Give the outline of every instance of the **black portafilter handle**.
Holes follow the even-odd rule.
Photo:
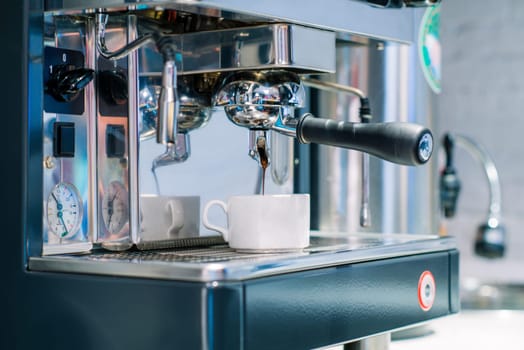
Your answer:
[[[338,121],[330,119],[318,118],[308,113],[301,117],[296,127],[296,134],[300,143],[315,143],[362,151],[391,162],[403,165],[420,165],[425,163],[430,159],[433,148],[433,138],[430,130],[418,124],[398,122],[376,123],[357,123]]]

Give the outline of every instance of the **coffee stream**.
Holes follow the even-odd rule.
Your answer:
[[[266,149],[266,139],[263,137],[259,137],[257,141],[257,150],[260,160],[260,165],[262,169],[261,188],[261,192],[263,196],[265,193],[265,180],[266,170],[269,165],[269,158]],[[155,186],[157,195],[160,195],[160,188],[158,176],[156,169],[158,168],[153,165],[151,169],[152,174],[154,179]]]
[[[257,151],[260,159],[260,163],[262,170],[262,177],[261,181],[262,195],[266,194],[265,193],[265,180],[266,170],[269,164],[269,160],[268,155],[266,151],[266,139],[263,137],[259,137],[257,140]]]

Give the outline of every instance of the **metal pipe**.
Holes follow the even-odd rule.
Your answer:
[[[109,15],[105,14],[96,14],[96,27],[97,31],[96,42],[97,50],[99,51],[100,55],[107,59],[113,60],[117,60],[121,58],[125,57],[130,53],[149,43],[153,43],[155,42],[154,38],[152,34],[146,34],[134,40],[120,49],[114,51],[110,51],[107,47],[105,43],[105,34],[108,18],[109,20]]]
[[[362,99],[367,98],[365,94],[360,89],[350,86],[335,83],[331,82],[326,82],[321,80],[304,77],[301,77],[301,80],[304,85],[318,89],[338,93],[342,92],[355,95]]]
[[[497,169],[491,157],[484,147],[472,139],[466,136],[458,134],[452,134],[456,143],[461,146],[479,161],[483,167],[489,184],[490,197],[490,201],[488,213],[488,222],[490,225],[497,226],[500,220],[501,214],[501,186]]]

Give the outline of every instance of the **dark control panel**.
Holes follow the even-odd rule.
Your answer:
[[[52,47],[44,47],[44,110],[49,113],[80,115],[84,114],[84,98],[80,98],[83,94],[84,89],[93,79],[95,75],[93,69],[84,68],[84,57],[83,52]]]
[[[99,56],[98,62],[97,89],[99,108],[99,112],[101,116],[128,116],[128,88],[127,65],[127,57],[119,60],[109,60]]]

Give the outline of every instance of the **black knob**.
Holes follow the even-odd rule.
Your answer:
[[[95,74],[94,70],[86,68],[79,68],[72,65],[63,65],[53,66],[53,70],[47,83],[45,89],[45,91],[53,96],[57,101],[64,102],[68,102],[73,101],[86,86],[90,82],[93,80]]]
[[[105,70],[98,73],[98,84],[99,94],[108,104],[115,105],[123,105],[127,103],[128,97],[128,83],[126,75],[122,72],[117,70]]]
[[[433,148],[433,139],[430,130],[417,124],[396,122],[386,123],[354,123],[314,117],[310,114],[306,114],[299,121],[296,129],[297,137],[301,143],[315,143],[362,151],[391,162],[403,165],[418,165],[426,163],[430,159]]]

